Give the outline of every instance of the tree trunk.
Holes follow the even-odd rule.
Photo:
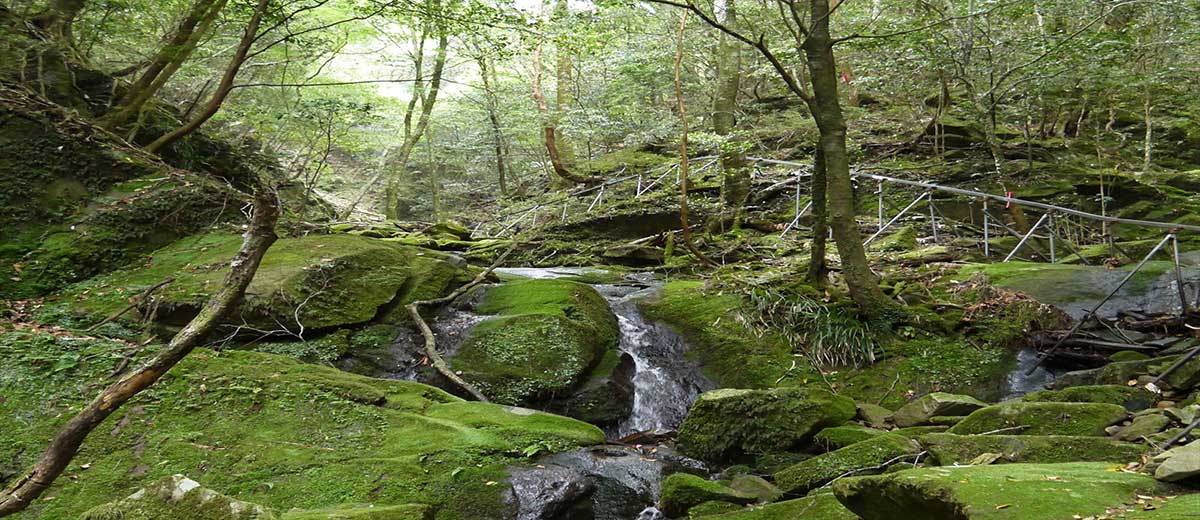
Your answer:
[[[195,131],[217,113],[233,88],[235,79],[246,59],[250,49],[257,37],[260,24],[271,0],[258,0],[253,14],[244,32],[233,57],[230,62],[216,90],[203,110],[193,119],[179,128],[162,136],[147,146],[146,150],[152,153],[156,153],[163,148],[172,144]]]
[[[810,262],[806,277],[808,281],[819,287],[827,281],[826,251],[827,247],[826,241],[828,226],[828,216],[826,196],[827,188],[827,170],[822,149],[819,144],[814,154],[811,202],[813,217],[812,231],[813,235],[810,250]]]
[[[533,70],[532,94],[538,106],[539,113],[542,119],[543,142],[553,170],[558,177],[572,183],[588,183],[594,181],[592,178],[572,172],[563,161],[558,150],[557,137],[557,125],[555,119],[550,112],[542,87],[542,63],[543,45],[539,42],[533,53]],[[539,1],[537,9],[537,18],[541,19],[544,9],[544,3]]]
[[[842,265],[842,272],[851,296],[866,317],[876,318],[888,305],[878,285],[878,281],[869,266],[855,216],[853,187],[849,169],[849,160],[846,148],[846,126],[838,95],[838,81],[829,24],[830,7],[827,0],[810,0],[811,24],[804,46],[812,89],[812,102],[810,107],[819,130],[821,149],[827,177],[827,192],[830,223]]]
[[[125,376],[104,390],[90,403],[60,428],[30,472],[18,478],[0,494],[0,517],[11,515],[24,509],[44,492],[68,466],[89,434],[122,405],[153,384],[184,358],[207,336],[213,331],[221,320],[241,299],[256,271],[264,254],[276,239],[275,228],[278,217],[278,201],[274,192],[261,188],[257,195],[249,230],[245,233],[243,244],[230,263],[231,269],[222,287],[209,299],[196,317],[185,327],[159,352],[139,369]]]
[[[1147,86],[1144,99],[1144,123],[1145,127],[1143,151],[1143,158],[1142,173],[1148,173],[1152,164],[1153,138],[1152,112],[1153,108],[1151,94]]]
[[[720,154],[720,163],[722,175],[722,202],[725,210],[732,213],[731,218],[734,228],[739,225],[743,209],[751,188],[751,169],[747,167],[745,155],[734,143],[730,143],[728,137],[733,131],[736,121],[736,105],[741,73],[741,49],[739,43],[725,33],[721,33],[716,55],[716,90],[713,102],[713,128],[715,133],[726,138]],[[736,27],[736,13],[735,0],[726,0],[724,24],[730,27]],[[722,221],[727,217],[723,214]]]
[[[109,112],[100,118],[99,122],[103,128],[112,130],[127,122],[141,111],[146,102],[150,100],[186,61],[198,45],[202,37],[209,31],[228,0],[197,0],[189,11],[177,26],[168,40],[149,62],[140,77],[127,88],[125,92]]]
[[[556,47],[555,77],[556,81],[555,96],[555,143],[560,160],[565,168],[569,170],[574,170],[576,166],[576,155],[574,143],[568,137],[558,126],[575,101],[574,90],[572,57],[568,48],[560,43]],[[557,0],[553,14],[554,19],[565,20],[569,14],[567,0]]]
[[[73,24],[86,5],[86,0],[50,0],[46,10],[32,20],[37,27],[43,31],[49,39],[57,42],[65,48],[75,50],[75,44],[73,30]]]
[[[502,128],[500,124],[498,112],[498,98],[489,78],[489,69],[488,58],[480,55],[477,60],[481,75],[485,97],[485,108],[487,112],[492,133],[500,193],[503,198],[509,194],[507,183],[506,168]]]
[[[695,246],[689,221],[689,210],[688,197],[689,183],[688,138],[689,130],[681,78],[681,68],[683,53],[683,37],[687,19],[687,11],[681,11],[678,31],[677,48],[674,65],[674,80],[677,105],[681,121],[682,131],[680,142],[680,210],[681,234],[685,247],[705,265],[712,266],[717,265]]]

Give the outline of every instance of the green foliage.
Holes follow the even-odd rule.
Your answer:
[[[786,294],[774,290],[754,288],[748,292],[749,299],[756,307],[761,326],[767,329],[781,331],[793,346],[793,350],[803,352],[810,361],[821,366],[859,366],[875,362],[877,346],[874,336],[866,322],[858,318],[854,310],[843,307],[832,307],[805,295]]]

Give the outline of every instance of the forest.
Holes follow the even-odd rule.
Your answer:
[[[1200,38],[1199,0],[0,0],[0,518],[87,520],[1103,520],[1185,520],[1200,516]]]

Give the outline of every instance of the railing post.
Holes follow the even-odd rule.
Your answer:
[[[987,199],[984,199],[982,203],[983,219],[983,228],[984,238],[983,245],[985,258],[990,258],[990,226],[989,213],[987,207]]]
[[[1190,307],[1184,281],[1180,260],[1180,255],[1178,237],[1176,229],[1171,231],[1173,246],[1173,259],[1176,282],[1181,304],[1181,310],[1180,315],[1185,316],[1188,312]]]
[[[1035,232],[1046,220],[1051,213],[1047,212],[1035,223],[1014,248],[1005,258],[1002,263],[1005,263],[1011,260],[1015,255]]]

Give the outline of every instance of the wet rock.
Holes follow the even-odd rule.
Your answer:
[[[198,520],[273,520],[277,518],[275,513],[256,504],[239,501],[203,487],[197,482],[182,475],[177,474],[162,479],[136,492],[128,497],[90,510],[83,515],[83,520],[172,520],[180,518],[194,518]]]
[[[969,464],[985,454],[999,455],[991,463],[1062,463],[1075,461],[1125,463],[1137,460],[1150,449],[1147,445],[1122,442],[1105,437],[1077,436],[1001,435],[959,435],[940,433],[921,436],[919,441],[929,453],[931,459],[939,465]]]
[[[934,416],[964,416],[989,405],[970,396],[960,395],[939,392],[935,392],[926,395],[899,408],[891,417],[892,421],[900,428],[925,424]]]
[[[781,490],[790,495],[802,494],[851,471],[861,471],[865,474],[884,470],[879,465],[905,455],[914,455],[921,451],[919,444],[914,440],[894,434],[886,434],[814,457],[775,473],[774,480]]]
[[[1089,385],[1124,385],[1129,381],[1143,375],[1156,376],[1177,360],[1179,356],[1167,356],[1138,361],[1127,361],[1110,363],[1100,368],[1068,372],[1059,376],[1054,383],[1057,388],[1064,388]]]
[[[641,267],[661,265],[665,259],[665,252],[662,248],[645,245],[626,244],[611,247],[604,250],[602,255],[605,260],[622,265]]]
[[[701,394],[681,427],[677,443],[680,450],[687,455],[705,460],[719,460],[733,456],[787,450],[800,447],[822,428],[842,424],[853,418],[856,412],[853,400],[821,390],[798,388],[781,388],[768,390],[722,389]]]
[[[634,398],[633,378],[636,370],[633,358],[626,354],[609,349],[581,386],[566,397],[552,400],[539,407],[551,412],[568,416],[604,427],[616,424],[630,415]]]
[[[842,504],[865,520],[895,520],[902,511],[904,518],[951,519],[1045,520],[1105,514],[1107,508],[1124,505],[1137,493],[1149,493],[1155,486],[1155,481],[1146,475],[1112,471],[1110,463],[1071,463],[1067,464],[1021,464],[944,467],[907,470],[879,476],[854,477],[840,480],[832,486],[835,495]]]
[[[518,520],[542,520],[567,519],[576,517],[581,507],[586,507],[582,502],[596,491],[595,483],[573,469],[553,464],[544,464],[533,468],[518,467],[510,468],[512,494],[516,507]]]
[[[688,510],[692,507],[708,501],[717,501],[738,504],[747,504],[755,502],[759,499],[754,495],[738,491],[721,483],[710,481],[698,476],[682,473],[678,473],[669,476],[662,484],[662,496],[659,502],[659,509],[669,517],[681,517],[687,514]]]
[[[980,434],[1013,428],[1002,433],[1020,435],[1067,435],[1104,436],[1106,427],[1127,419],[1127,410],[1117,405],[1093,403],[1039,403],[1011,402],[986,407],[978,410],[950,429],[947,433],[962,434]]]
[[[1170,482],[1178,482],[1192,479],[1200,475],[1200,441],[1194,441],[1186,445],[1173,448],[1155,457],[1153,461],[1159,464],[1154,471],[1154,478],[1161,481]]]
[[[1086,385],[1066,388],[1059,390],[1046,390],[1034,392],[1025,395],[1021,400],[1029,402],[1076,402],[1103,403],[1120,405],[1130,412],[1134,412],[1153,407],[1155,398],[1154,394],[1143,388],[1124,385]]]

